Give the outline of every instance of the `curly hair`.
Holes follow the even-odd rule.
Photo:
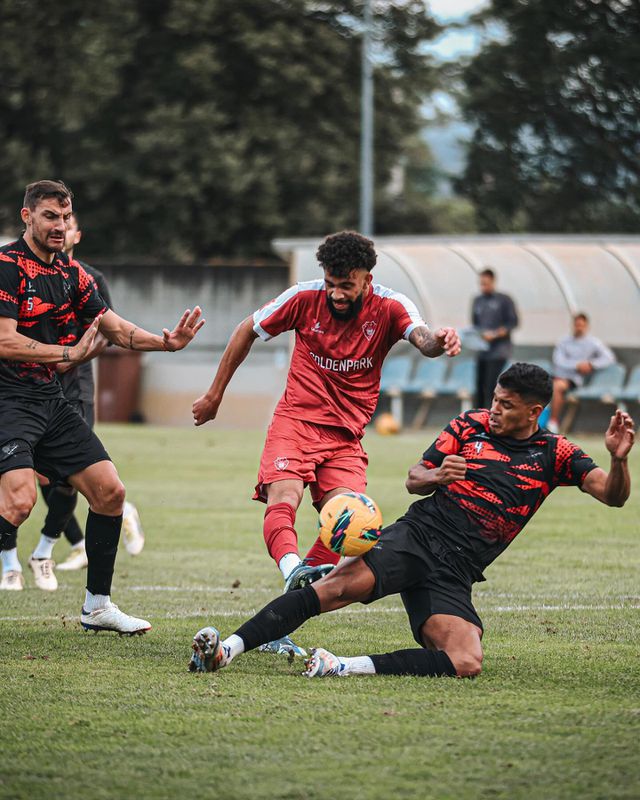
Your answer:
[[[546,371],[537,365],[520,362],[516,362],[499,375],[497,382],[503,388],[517,393],[527,402],[537,402],[545,406],[550,402],[553,391],[553,384],[551,376]]]
[[[377,257],[372,240],[354,231],[343,231],[327,237],[317,250],[316,256],[322,268],[326,270],[335,277],[345,278],[355,269],[365,268],[369,272],[376,265]]]

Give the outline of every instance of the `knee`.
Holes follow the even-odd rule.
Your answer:
[[[458,653],[448,653],[450,659],[456,671],[458,677],[465,677],[469,678],[478,676],[481,672],[482,668],[483,655],[482,652],[477,653],[463,652]]]
[[[117,516],[122,513],[126,494],[125,488],[120,480],[117,478],[107,484],[100,487],[100,491],[98,495],[92,499],[91,506],[95,512],[109,516]]]
[[[7,502],[8,508],[4,515],[14,525],[19,526],[27,520],[35,504],[36,498],[35,487],[29,487],[15,492],[9,497]]]

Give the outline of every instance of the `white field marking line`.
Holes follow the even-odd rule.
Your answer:
[[[140,585],[131,587],[125,587],[127,591],[146,592],[200,592],[223,593],[240,593],[249,591],[260,594],[269,593],[274,596],[277,591],[269,587],[227,586],[190,586]],[[486,610],[489,606],[483,605],[483,601],[500,598],[515,598],[519,596],[515,593],[504,593],[482,592],[474,595],[477,604]],[[563,603],[559,605],[552,605],[542,604],[545,609],[557,609],[564,608],[576,610],[590,609],[599,610],[618,606],[594,605],[574,605],[570,606]],[[603,598],[603,601],[609,600],[614,602],[629,601],[640,601],[640,595],[622,595]],[[492,610],[533,609],[534,606],[516,604],[512,606],[499,606]],[[583,595],[577,592],[566,595],[567,600],[579,600]],[[528,595],[533,599],[541,599],[544,595]]]
[[[640,609],[640,604],[582,605],[554,605],[543,604],[537,605],[500,606],[495,608],[483,607],[479,611],[490,613],[505,613],[543,611],[581,611],[585,610],[594,611],[629,610]],[[184,619],[201,617],[213,614],[217,617],[250,617],[258,611],[254,608],[249,610],[245,609],[208,612],[199,611],[170,612],[160,615],[150,615],[152,619]],[[393,614],[406,612],[404,607],[370,608],[348,607],[332,612],[332,615],[350,614],[354,615],[367,614]],[[0,622],[62,621],[62,616],[2,616]],[[80,616],[64,615],[64,621],[79,622]]]

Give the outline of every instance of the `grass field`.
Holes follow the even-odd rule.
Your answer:
[[[221,674],[193,675],[186,672],[191,636],[204,624],[213,622],[227,634],[281,590],[279,573],[266,554],[261,535],[262,507],[250,501],[263,433],[105,426],[99,430],[142,516],[148,542],[140,557],[119,553],[113,598],[126,611],[151,619],[154,628],[146,637],[83,634],[78,623],[85,573],[59,573],[59,592],[48,595],[36,589],[25,565],[43,516],[40,504],[20,534],[19,549],[28,584],[24,593],[0,592],[0,798],[252,798],[377,800],[383,798],[581,798],[640,798],[640,549],[638,492],[623,509],[608,509],[573,489],[559,489],[477,588],[474,600],[486,626],[484,673],[476,680],[367,677],[307,681],[281,656],[247,653]],[[357,606],[308,622],[295,637],[304,646],[322,645],[348,656],[413,646],[399,598],[391,597],[369,607]],[[408,506],[403,476],[432,438],[429,434],[382,439],[370,432],[365,440],[370,456],[370,492],[390,522]],[[299,518],[303,546],[314,540],[315,518],[307,501]],[[607,467],[601,439],[580,439],[589,453]],[[640,447],[632,460],[632,473],[640,477]],[[55,556],[64,559],[68,545],[59,543]]]

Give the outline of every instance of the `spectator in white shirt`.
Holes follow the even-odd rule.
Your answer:
[[[579,313],[573,316],[573,334],[562,338],[555,347],[553,354],[553,393],[550,416],[547,428],[553,432],[558,432],[560,416],[565,403],[567,391],[582,386],[589,375],[596,370],[603,369],[616,361],[612,351],[596,337],[589,334],[589,321],[586,314]]]

